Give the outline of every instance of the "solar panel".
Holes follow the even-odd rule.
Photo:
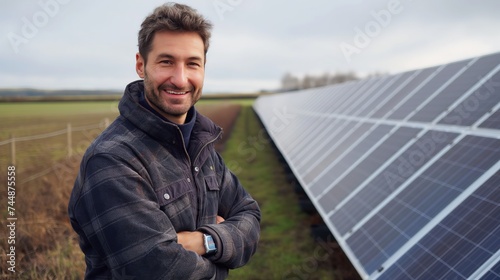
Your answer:
[[[452,63],[398,74],[372,78],[319,88],[258,97],[253,107],[275,144],[336,239],[363,279],[499,279],[500,272],[500,52]]]
[[[451,212],[424,237],[420,240],[397,261],[380,279],[398,279],[409,278],[432,279],[438,278],[451,279],[468,279],[500,249],[500,199],[500,172],[496,172],[493,176],[486,181],[474,192]],[[479,279],[478,274],[472,279]]]

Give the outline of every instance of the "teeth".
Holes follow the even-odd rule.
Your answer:
[[[187,93],[185,92],[179,92],[171,91],[167,91],[167,93],[177,95],[182,95]]]

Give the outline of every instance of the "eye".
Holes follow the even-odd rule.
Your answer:
[[[169,60],[162,60],[161,59],[160,64],[172,65],[173,63],[173,61]]]
[[[201,65],[199,63],[195,62],[190,62],[189,61],[188,66],[193,67],[200,67]]]

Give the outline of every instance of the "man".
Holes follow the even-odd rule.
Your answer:
[[[209,44],[211,24],[190,7],[178,4],[167,4],[157,8],[144,21],[139,32],[139,52],[136,56],[136,70],[141,80],[129,83],[119,104],[120,116],[93,142],[84,155],[69,203],[69,214],[72,226],[78,234],[87,265],[86,279],[222,279],[227,277],[228,269],[239,267],[247,263],[256,250],[260,229],[260,211],[256,202],[243,188],[236,177],[227,168],[213,147],[223,131],[207,118],[198,113],[193,106],[200,99],[203,84],[206,54]]]

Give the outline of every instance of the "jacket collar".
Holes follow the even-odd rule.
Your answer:
[[[141,94],[144,90],[144,84],[143,80],[137,80],[127,85],[123,95],[118,106],[121,115],[136,127],[160,142],[165,142],[172,144],[179,144],[182,137],[180,130],[176,125],[170,122],[163,120],[150,111],[139,104]],[[221,134],[222,130],[219,126],[215,125],[212,121],[198,112],[195,112],[197,116],[191,137],[191,145],[190,150],[197,150],[206,143],[212,141]]]

